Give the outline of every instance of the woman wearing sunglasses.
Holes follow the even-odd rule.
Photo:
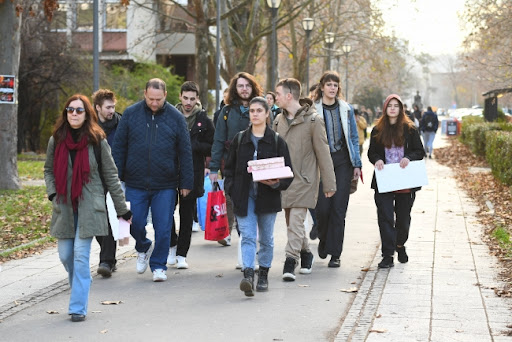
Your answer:
[[[90,266],[89,262],[91,243],[94,236],[104,236],[108,234],[107,214],[104,194],[109,191],[114,203],[117,215],[131,222],[132,213],[127,207],[115,165],[104,132],[98,124],[98,119],[87,97],[77,94],[69,98],[55,125],[48,144],[44,173],[48,197],[53,205],[52,219],[50,229],[51,235],[58,239],[58,247],[59,257],[68,274],[71,292],[68,312],[73,322],[84,321],[86,316],[91,279]]]

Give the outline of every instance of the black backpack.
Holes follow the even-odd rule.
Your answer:
[[[425,130],[430,132],[435,131],[435,120],[434,115],[430,114],[425,114],[424,124]]]

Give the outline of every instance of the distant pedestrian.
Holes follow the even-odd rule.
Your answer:
[[[361,157],[363,150],[363,146],[365,139],[365,131],[368,125],[366,120],[356,108],[354,112],[357,125],[358,136],[359,148],[359,153]]]
[[[172,218],[171,241],[167,263],[171,265],[175,265],[179,269],[186,269],[189,267],[186,259],[190,246],[195,209],[197,208],[196,199],[203,196],[204,192],[204,184],[205,160],[210,154],[214,133],[213,123],[208,117],[206,112],[199,101],[199,87],[195,82],[187,81],[181,86],[180,93],[180,102],[175,106],[183,115],[186,121],[191,143],[193,159],[194,186],[191,192],[185,196],[179,195],[179,211],[180,223],[179,234],[176,233],[176,229],[175,220]]]
[[[415,123],[416,127],[419,127],[419,125],[422,115],[422,113],[417,104],[414,104],[413,107],[413,115],[414,119],[413,122]]]
[[[433,148],[433,143],[435,138],[436,132],[438,128],[439,122],[437,114],[433,112],[431,107],[429,105],[426,112],[422,116],[420,123],[420,130],[422,134],[425,147],[425,151],[429,158],[432,158]]]
[[[121,118],[121,115],[115,111],[116,99],[114,92],[108,89],[100,89],[92,95],[93,105],[98,117],[98,123],[105,133],[109,146],[112,147],[117,127]],[[116,254],[117,244],[113,236],[111,226],[109,221],[108,226],[108,235],[104,236],[96,236],[96,240],[100,246],[100,252],[99,265],[96,272],[105,278],[109,278],[116,269]]]
[[[194,174],[190,138],[185,118],[177,109],[166,101],[167,92],[165,81],[155,78],[147,81],[144,93],[144,100],[137,102],[126,109],[119,124],[114,142],[113,155],[118,168],[119,178],[126,183],[126,196],[133,212],[133,222],[130,231],[136,242],[135,248],[137,253],[136,271],[140,274],[144,273],[149,265],[153,274],[153,281],[160,282],[167,280],[166,265],[169,251],[172,214],[178,190],[181,196],[186,197],[193,188]],[[150,206],[155,237],[154,245],[147,237],[146,225]]]
[[[241,237],[241,246],[244,277],[240,284],[240,289],[245,292],[245,296],[254,296],[254,282],[255,257],[257,256],[259,265],[257,291],[268,291],[268,273],[272,263],[274,244],[273,232],[277,212],[281,211],[281,190],[286,190],[294,178],[265,180],[253,183],[252,175],[247,172],[247,161],[277,157],[284,157],[285,165],[292,167],[286,142],[267,126],[267,119],[270,114],[270,107],[263,97],[255,97],[250,101],[249,110],[251,125],[248,129],[237,134],[232,142],[225,168],[225,189],[232,199]],[[257,238],[259,242],[259,250],[256,254],[256,242]]]
[[[131,222],[132,213],[127,207],[123,192],[104,132],[98,124],[98,119],[91,104],[85,95],[75,94],[69,98],[55,125],[48,144],[46,161],[44,167],[44,175],[48,197],[53,203],[52,220],[49,233],[58,240],[58,251],[60,260],[67,272],[71,289],[68,313],[74,323],[85,320],[91,283],[90,258],[91,241],[94,236],[106,236],[109,232],[108,222],[104,199],[105,189],[110,192],[118,215]]]
[[[404,111],[407,117],[413,122],[414,122],[414,114],[409,110],[408,109],[407,105],[406,103],[402,104],[404,105]]]
[[[350,195],[351,181],[360,178],[362,165],[359,152],[359,140],[356,120],[352,106],[341,99],[340,77],[336,71],[326,71],[320,79],[315,98],[315,110],[324,118],[329,148],[329,156],[332,160],[336,181],[336,191],[333,197],[321,196],[324,179],[322,178],[320,183],[319,196],[315,211],[316,212],[319,237],[318,253],[320,258],[325,259],[328,255],[332,255],[327,267],[335,268],[340,267],[340,258],[343,248],[345,229],[345,221]]]
[[[275,104],[275,100],[276,96],[274,92],[270,91],[269,90],[266,94],[266,100],[268,104],[270,107],[270,113],[268,121],[269,122],[269,126],[272,127],[272,124],[277,114],[281,113],[282,110]]]
[[[285,211],[288,241],[285,250],[286,258],[283,270],[283,281],[295,281],[295,269],[300,258],[300,274],[311,274],[314,259],[305,230],[304,222],[306,217],[308,208],[313,208],[317,205],[319,182],[321,177],[323,185],[321,196],[326,197],[332,197],[337,189],[332,160],[330,156],[323,116],[318,114],[310,98],[299,99],[301,92],[301,85],[299,81],[291,77],[280,81],[276,87],[276,102],[284,111],[275,119],[273,128],[287,142],[294,168],[294,180],[288,189],[282,193],[282,205]]]
[[[227,99],[229,88],[225,88],[223,92],[223,100],[221,100],[221,102],[219,106],[219,109],[214,113],[213,120],[213,124],[215,128],[219,116],[224,106]]]
[[[370,145],[368,152],[368,158],[378,171],[386,167],[384,164],[399,163],[402,168],[407,167],[410,161],[421,160],[425,156],[418,130],[410,120],[406,117],[401,99],[398,95],[392,94],[386,98],[383,108],[383,114],[371,132]],[[405,244],[408,239],[411,219],[410,213],[414,202],[416,192],[421,188],[408,189],[380,194],[374,173],[371,186],[375,191],[374,198],[377,209],[378,223],[380,231],[382,247],[382,261],[378,264],[378,268],[387,268],[395,266],[393,261],[395,249],[398,253],[398,260],[402,263],[408,262],[408,256],[406,252]]]

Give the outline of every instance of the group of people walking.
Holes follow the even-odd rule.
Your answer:
[[[310,246],[304,223],[309,209],[313,209],[319,241],[317,254],[322,260],[330,256],[328,267],[340,268],[345,230],[345,220],[352,184],[361,177],[361,149],[358,131],[362,129],[353,107],[341,98],[340,77],[335,71],[327,71],[321,77],[310,98],[301,98],[302,89],[299,81],[292,78],[283,79],[265,96],[255,77],[242,71],[232,78],[224,98],[224,107],[217,113],[215,127],[199,101],[199,89],[196,83],[188,81],[181,86],[179,104],[173,106],[166,101],[166,82],[153,78],[146,83],[143,100],[127,108],[122,116],[115,112],[115,95],[104,88],[93,95],[94,107],[84,95],[74,95],[69,98],[50,138],[44,172],[48,197],[53,204],[51,234],[58,238],[59,256],[68,273],[71,290],[69,313],[73,321],[83,321],[86,317],[90,282],[89,257],[92,238],[96,236],[101,246],[99,274],[109,278],[115,270],[115,243],[107,217],[105,194],[110,193],[118,216],[131,224],[130,232],[135,241],[137,273],[142,274],[150,267],[155,282],[166,281],[167,264],[175,264],[179,268],[189,268],[186,259],[189,250],[196,199],[204,194],[204,178],[207,174],[213,184],[223,177],[230,234],[236,230],[240,236],[243,277],[239,286],[246,296],[253,296],[255,291],[266,291],[274,253],[274,225],[277,213],[284,209],[287,229],[287,241],[282,276],[283,281],[294,281],[296,267],[303,274],[311,274],[315,256]],[[405,114],[399,95],[390,95],[384,104],[383,114],[372,131],[368,156],[378,171],[390,163],[400,163],[401,168],[425,156],[416,126]],[[417,189],[380,194],[374,176],[373,183],[382,243],[382,261],[378,267],[392,267],[395,250],[400,262],[408,262],[405,246],[410,226],[410,212]],[[254,182],[247,168],[248,161],[280,157],[293,172],[293,178],[271,179]],[[150,210],[155,234],[154,242],[147,238],[146,225]],[[173,219],[176,203],[179,203],[180,226],[178,234]],[[231,235],[218,243],[231,246]],[[254,286],[257,266],[258,281]]]

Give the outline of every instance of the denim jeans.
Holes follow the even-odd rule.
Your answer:
[[[78,214],[75,213],[74,221],[75,229],[75,238],[67,239],[58,239],[58,251],[60,260],[68,273],[68,277],[71,290],[68,314],[87,314],[88,301],[91,283],[92,281],[89,262],[92,237],[83,239],[79,237]]]
[[[433,151],[433,142],[435,138],[436,132],[431,132],[425,131],[423,132],[422,132],[425,148],[425,150],[426,154],[431,155]]]
[[[155,233],[155,240],[154,249],[149,262],[151,270],[160,269],[167,270],[166,264],[169,251],[171,226],[171,210],[173,210],[177,191],[174,189],[167,189],[150,191],[126,186],[126,198],[130,203],[131,209],[133,216],[130,231],[131,235],[136,240],[135,249],[139,252],[146,252],[150,247],[152,242],[146,236],[146,227],[149,209],[151,206],[151,211],[153,226]]]
[[[255,265],[256,247],[256,241],[258,235],[259,237],[259,241],[258,262],[260,266],[270,268],[273,260],[274,239],[273,235],[276,213],[260,214],[255,214],[255,201],[252,197],[248,197],[248,207],[247,216],[236,216],[241,236],[241,245],[243,265],[243,269],[250,268],[254,269]]]

